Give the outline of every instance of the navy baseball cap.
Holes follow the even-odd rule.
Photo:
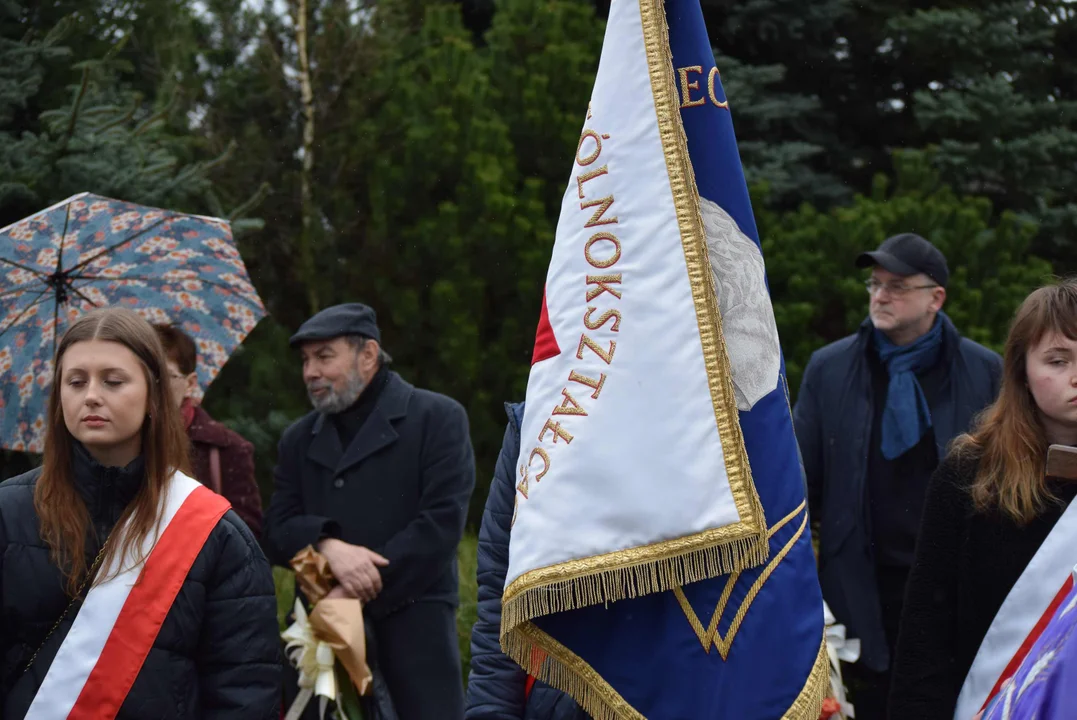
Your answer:
[[[860,268],[879,266],[888,271],[900,276],[909,276],[923,273],[944,288],[948,281],[949,273],[946,258],[932,243],[920,236],[912,233],[905,233],[888,238],[882,243],[877,250],[861,253],[856,260],[856,266]]]

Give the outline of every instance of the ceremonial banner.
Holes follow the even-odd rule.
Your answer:
[[[817,718],[829,683],[823,615],[782,360],[762,256],[726,101],[697,0],[613,0],[596,81],[562,206],[528,382],[502,618],[502,645],[531,675],[570,692],[595,718]]]

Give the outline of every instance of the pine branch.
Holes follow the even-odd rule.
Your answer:
[[[219,198],[211,186],[205,190],[203,196],[209,208],[210,213],[213,217],[224,218],[225,214]]]
[[[71,32],[74,28],[75,22],[73,15],[67,15],[60,19],[57,23],[46,35],[40,44],[46,48],[51,48],[57,45],[69,36]]]
[[[71,111],[69,123],[66,131],[62,137],[58,146],[56,154],[61,155],[65,152],[69,142],[74,135],[82,103],[86,95],[89,86],[90,76],[90,70],[87,68],[83,70],[82,80]]]
[[[229,212],[226,219],[231,222],[243,217],[248,212],[260,204],[269,196],[272,191],[272,186],[267,182],[263,182],[251,197]]]
[[[201,170],[206,173],[218,167],[226,162],[234,154],[238,147],[238,143],[233,138],[229,143],[225,150],[215,158],[205,163],[200,163]]]
[[[140,103],[140,99],[137,95],[132,98],[131,104],[128,110],[115,119],[94,130],[96,134],[104,134],[114,128],[124,125],[132,119],[137,111]]]
[[[154,125],[167,119],[174,109],[178,101],[181,91],[179,88],[174,88],[169,101],[164,108],[141,122],[133,131],[133,135],[139,136],[151,129]]]

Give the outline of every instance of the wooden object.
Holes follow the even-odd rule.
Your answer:
[[[1051,477],[1077,481],[1077,447],[1058,445],[1051,445],[1048,450],[1046,474]]]

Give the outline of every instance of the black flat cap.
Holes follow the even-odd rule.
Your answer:
[[[874,251],[861,253],[856,260],[856,267],[865,268],[877,265],[899,276],[909,276],[923,273],[933,280],[939,285],[945,287],[948,281],[949,273],[946,258],[932,243],[920,236],[912,233],[905,233],[888,238]]]
[[[290,338],[289,343],[293,347],[305,342],[331,339],[347,335],[356,335],[372,339],[380,343],[380,331],[377,325],[376,314],[372,308],[360,303],[349,303],[329,307],[319,312],[302,324],[298,331]]]

